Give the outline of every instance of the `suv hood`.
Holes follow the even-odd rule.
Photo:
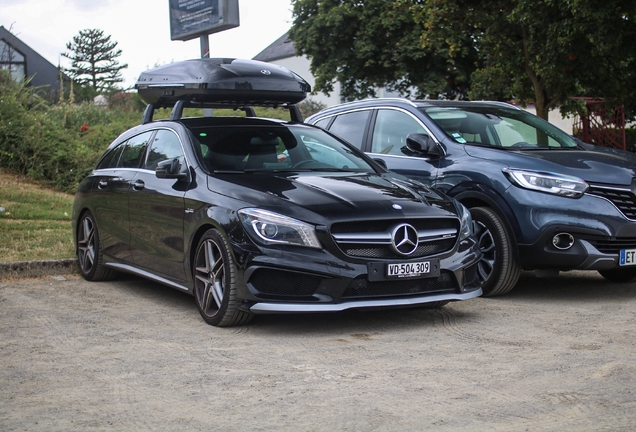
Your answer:
[[[277,207],[286,209],[281,213],[302,219],[307,219],[306,210],[330,220],[368,219],[394,217],[457,217],[457,212],[454,202],[447,197],[425,186],[393,174],[321,173],[267,173],[223,174],[208,177],[208,187],[213,191],[244,201],[249,205],[275,210]],[[272,196],[279,198],[278,204],[272,205]],[[219,182],[232,184],[223,187]]]
[[[471,156],[500,162],[512,168],[551,172],[579,177],[587,182],[620,185],[630,185],[636,176],[636,155],[625,151],[595,147],[591,150],[578,149],[570,150],[541,150],[507,151],[465,146],[467,153]]]

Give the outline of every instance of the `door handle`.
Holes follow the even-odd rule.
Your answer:
[[[145,183],[142,181],[140,180],[136,180],[132,185],[133,189],[136,190],[141,190],[145,187]]]
[[[106,180],[100,180],[98,183],[98,187],[100,188],[104,188],[108,186],[108,181]]]

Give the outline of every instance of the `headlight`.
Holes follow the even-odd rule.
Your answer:
[[[539,172],[504,168],[503,171],[511,182],[518,186],[528,189],[539,191],[566,197],[577,198],[583,195],[588,188],[587,183],[580,178],[553,173]]]
[[[322,248],[315,233],[315,228],[311,225],[273,212],[252,208],[238,210],[240,219],[247,231],[251,234],[253,238],[261,243],[268,245],[275,244],[284,244],[317,248]]]
[[[457,206],[460,219],[460,230],[459,241],[463,240],[473,235],[473,223],[471,215],[469,210],[461,203],[457,202]]]

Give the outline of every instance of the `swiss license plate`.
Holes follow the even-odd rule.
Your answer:
[[[387,277],[413,277],[422,275],[427,274],[431,272],[431,265],[430,261],[424,261],[422,262],[401,263],[391,264],[387,264]]]
[[[620,258],[619,262],[620,266],[625,266],[636,265],[636,249],[632,249],[630,250],[621,250],[620,253]]]

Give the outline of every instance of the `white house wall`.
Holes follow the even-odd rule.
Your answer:
[[[311,85],[313,90],[315,87],[315,79],[310,71],[310,62],[305,55],[298,57],[290,57],[269,62],[277,65],[285,67],[303,78]],[[341,103],[340,94],[340,83],[334,83],[334,90],[329,97],[323,93],[312,94],[307,98],[324,104],[328,107]]]

